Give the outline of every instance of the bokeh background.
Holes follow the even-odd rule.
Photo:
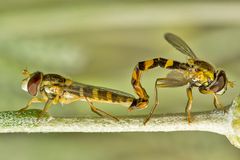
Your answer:
[[[172,32],[182,37],[191,46],[198,56],[225,70],[230,80],[236,81],[235,89],[230,89],[221,99],[222,103],[229,104],[235,96],[239,95],[240,63],[240,3],[236,1],[170,1],[166,2],[153,0],[124,0],[120,1],[114,0],[80,0],[10,0],[6,1],[0,0],[0,71],[1,75],[0,82],[0,110],[17,110],[24,106],[31,97],[20,89],[20,85],[22,78],[21,72],[25,67],[32,71],[40,70],[46,73],[58,73],[83,83],[119,89],[134,94],[130,81],[132,71],[137,62],[161,56],[185,62],[186,57],[172,48],[163,38],[164,32]],[[76,159],[99,160],[113,159],[118,160],[134,160],[157,159],[171,160],[176,159],[180,160],[225,159],[236,160],[240,158],[240,151],[232,146],[225,137],[210,133],[190,132],[180,132],[176,133],[136,133],[114,134],[84,134],[80,133],[68,134],[0,134],[0,158],[6,160],[16,159],[21,160],[35,159],[40,160],[45,159],[72,160]],[[183,112],[187,99],[184,87],[173,89],[163,89],[159,90],[160,107],[156,114],[172,112]],[[51,108],[50,113],[55,116],[96,116],[89,109],[86,103],[81,102],[63,106],[58,105]],[[158,68],[143,74],[142,83],[152,97],[153,93],[154,83],[157,77],[164,77],[167,72],[162,69]],[[145,110],[128,113],[126,108],[117,105],[95,104],[100,108],[115,115],[126,115],[130,116],[145,115],[149,112],[150,107]],[[212,97],[199,94],[196,88],[194,94],[195,98],[193,111],[213,110]],[[41,108],[43,105],[34,105],[33,108]]]

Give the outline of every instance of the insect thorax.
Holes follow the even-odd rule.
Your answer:
[[[194,61],[188,61],[190,62],[189,66],[190,66],[188,70],[187,77],[190,81],[190,84],[197,87],[203,86],[207,86],[213,81],[215,77],[214,76],[215,71],[214,67],[210,64],[204,61],[196,60]]]

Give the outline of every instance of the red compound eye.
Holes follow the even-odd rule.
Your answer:
[[[39,86],[42,80],[42,76],[43,77],[41,72],[35,72],[30,79],[27,86],[29,94],[33,96],[36,96],[37,95]]]
[[[224,71],[220,71],[217,75],[215,82],[211,85],[210,90],[214,92],[214,93],[221,94],[222,94],[226,91],[227,87],[227,80],[226,75]]]

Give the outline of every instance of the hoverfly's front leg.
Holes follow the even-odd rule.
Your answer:
[[[185,111],[187,113],[187,117],[188,123],[191,123],[192,121],[191,112],[193,100],[192,89],[192,87],[191,87],[187,88],[187,90],[188,101]]]
[[[53,90],[54,89],[56,93],[55,94],[49,93],[48,94],[45,90],[42,94],[45,98],[46,99],[45,102],[46,102],[43,109],[40,113],[38,117],[38,120],[43,117],[43,116],[47,114],[48,111],[52,104],[58,104],[59,102],[60,97],[62,94],[62,92],[59,92],[62,90],[58,87],[54,86],[50,88]]]
[[[227,111],[224,107],[220,102],[216,94],[213,94],[214,98],[214,105],[217,110],[223,110],[225,114]]]
[[[102,117],[104,117],[104,115],[105,115],[117,121],[119,121],[119,119],[118,118],[107,113],[106,112],[95,107],[91,101],[87,98],[85,98],[87,103],[88,103],[92,111],[93,112]]]
[[[32,104],[33,103],[41,103],[46,102],[46,99],[43,98],[33,97],[27,104],[24,108],[21,109],[17,112],[23,112],[27,110]]]
[[[38,117],[38,120],[42,118],[43,116],[47,114],[48,111],[51,106],[53,101],[55,100],[53,99],[48,99],[44,106],[43,110],[41,111]]]

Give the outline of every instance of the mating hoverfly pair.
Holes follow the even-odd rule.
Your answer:
[[[150,60],[139,62],[134,69],[131,82],[134,89],[139,98],[135,98],[133,95],[120,91],[107,88],[88,85],[76,82],[56,74],[44,74],[41,72],[30,73],[26,70],[22,71],[25,78],[22,82],[22,89],[29,93],[33,97],[24,108],[19,111],[24,111],[28,109],[32,103],[45,103],[44,108],[39,116],[40,117],[44,115],[52,104],[69,104],[76,101],[86,101],[89,105],[92,111],[101,116],[107,116],[115,120],[118,120],[118,118],[109,114],[104,111],[97,108],[93,105],[93,102],[109,103],[114,104],[118,104],[129,107],[129,111],[136,109],[143,109],[147,108],[149,101],[149,97],[146,91],[142,86],[140,81],[143,72],[147,70],[152,69],[159,66],[159,67],[172,70],[167,76],[166,78],[158,78],[155,83],[155,104],[147,118],[145,119],[144,124],[145,124],[150,120],[159,103],[158,98],[158,88],[167,87],[178,87],[188,85],[187,90],[188,102],[186,108],[187,117],[189,124],[192,120],[191,113],[193,99],[192,92],[192,87],[198,87],[200,92],[204,94],[211,94],[214,98],[214,104],[217,109],[224,109],[224,108],[219,101],[217,95],[223,95],[229,86],[233,87],[233,83],[228,80],[224,71],[222,70],[217,70],[210,64],[204,61],[200,60],[190,48],[182,39],[175,35],[170,33],[165,34],[165,39],[180,52],[188,56],[187,62],[185,63],[163,58],[157,58]]]

